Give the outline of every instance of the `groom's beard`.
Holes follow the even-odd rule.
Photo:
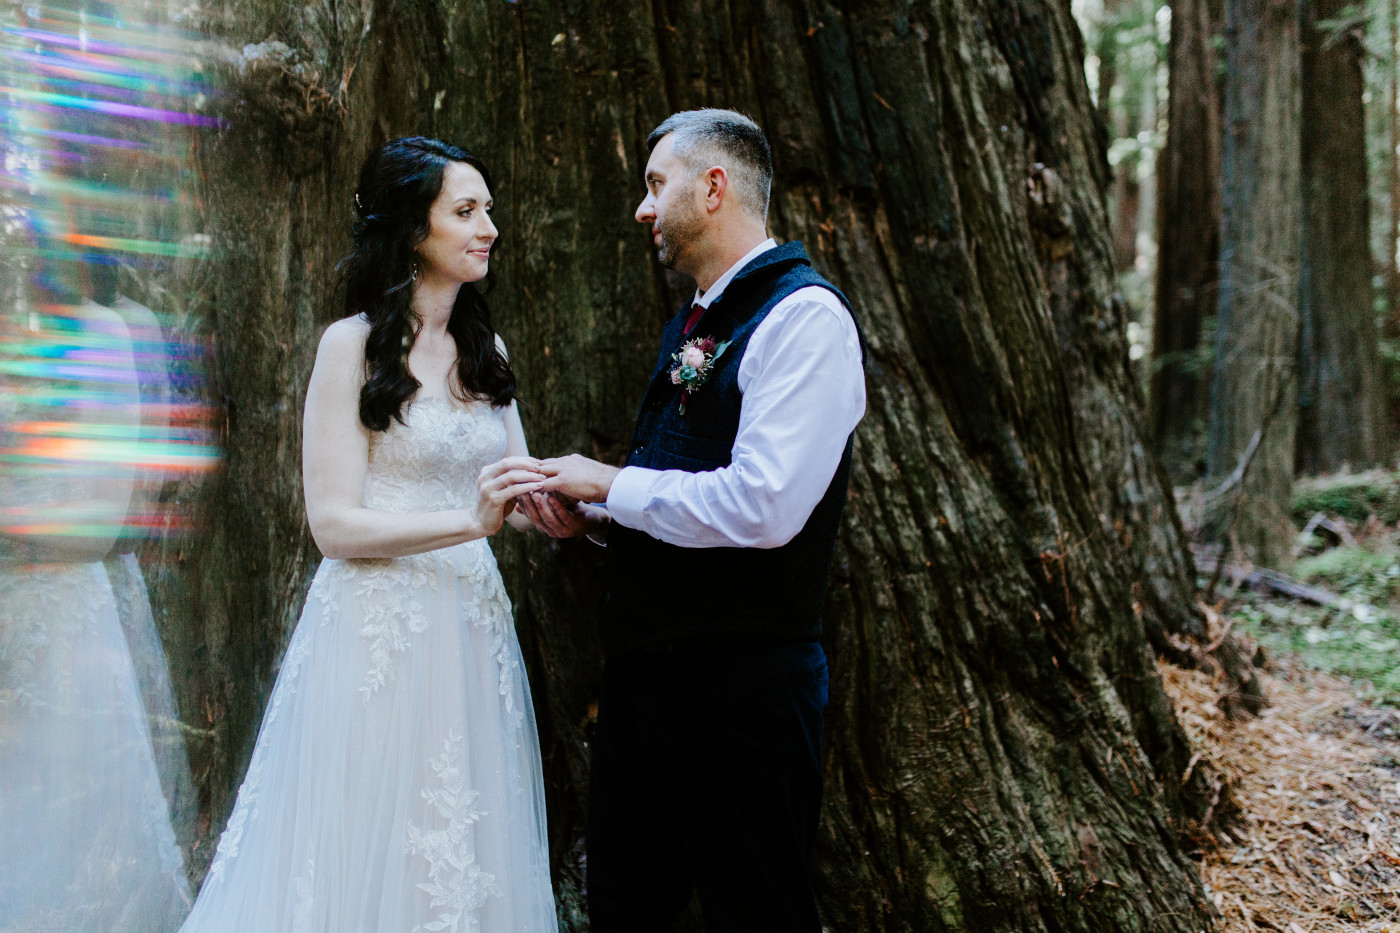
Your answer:
[[[683,257],[689,254],[694,246],[701,240],[704,230],[703,220],[698,209],[692,202],[683,202],[683,205],[677,205],[663,220],[659,219],[657,224],[660,240],[657,246],[659,260],[666,268],[677,268]]]

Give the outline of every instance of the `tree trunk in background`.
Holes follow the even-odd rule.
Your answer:
[[[1228,488],[1219,498],[1214,533],[1228,544],[1235,540],[1247,558],[1275,567],[1286,558],[1291,526],[1288,513],[1296,427],[1296,375],[1300,209],[1299,158],[1299,36],[1297,0],[1226,0],[1225,26],[1227,65],[1222,162],[1222,228],[1219,295],[1207,475]],[[1228,476],[1241,474],[1244,479],[1228,486]]]
[[[1172,8],[1169,68],[1168,124],[1165,143],[1158,157],[1158,251],[1149,414],[1150,431],[1156,449],[1176,482],[1189,482],[1203,471],[1204,427],[1208,416],[1209,368],[1202,361],[1202,327],[1216,310],[1220,229],[1220,112],[1214,39],[1220,33],[1223,8],[1219,0],[1176,0]]]
[[[1104,127],[1111,129],[1115,124],[1114,109],[1112,105],[1112,92],[1118,80],[1118,55],[1119,49],[1117,24],[1120,10],[1124,0],[1102,0],[1101,20],[1097,25],[1098,30],[1095,42],[1094,52],[1099,62],[1097,77],[1096,102],[1099,117]]]
[[[1112,139],[1136,137],[1141,127],[1140,101],[1135,92],[1140,91],[1132,63],[1125,69],[1120,61],[1121,45],[1120,37],[1125,19],[1133,19],[1137,12],[1132,7],[1141,5],[1142,0],[1104,0],[1101,28],[1097,44],[1097,53],[1100,61],[1098,99],[1099,114]],[[1109,197],[1112,218],[1110,223],[1115,269],[1120,272],[1132,269],[1137,253],[1137,235],[1141,192],[1137,172],[1140,157],[1135,152],[1114,167]]]
[[[1388,73],[1388,87],[1386,119],[1389,130],[1389,145],[1386,158],[1389,186],[1389,224],[1385,241],[1386,254],[1384,266],[1387,271],[1386,285],[1388,304],[1387,327],[1392,337],[1400,335],[1400,272],[1397,268],[1397,239],[1400,235],[1400,1],[1388,0],[1388,44],[1384,58]]]
[[[1113,215],[1111,222],[1113,242],[1115,271],[1122,273],[1133,269],[1137,255],[1137,238],[1141,208],[1142,191],[1138,175],[1141,159],[1141,152],[1133,151],[1115,166],[1110,198]],[[1136,138],[1142,128],[1140,105],[1133,92],[1142,90],[1130,73],[1121,76],[1122,90],[1120,106],[1113,111],[1112,133],[1116,139]]]
[[[1316,24],[1342,15],[1351,0],[1314,0],[1301,5],[1301,167],[1303,206],[1299,360],[1299,412],[1296,466],[1301,473],[1331,472],[1348,466],[1362,470],[1380,463],[1389,452],[1371,280],[1370,215],[1362,65],[1364,35],[1359,25],[1336,37]]]
[[[1114,206],[1113,233],[1115,270],[1121,273],[1133,270],[1137,256],[1137,236],[1142,207],[1142,187],[1137,175],[1139,158],[1135,156],[1116,166],[1112,197]],[[1129,111],[1124,113],[1125,121],[1119,124],[1118,131],[1123,134],[1137,135],[1140,127],[1136,115]]]
[[[718,104],[752,112],[775,144],[773,233],[805,242],[817,265],[852,298],[869,340],[869,390],[826,618],[832,677],[826,751],[826,796],[815,869],[830,929],[1195,933],[1214,921],[1181,839],[1204,804],[1202,768],[1182,787],[1191,755],[1155,672],[1152,648],[1180,653],[1205,635],[1174,504],[1147,446],[1117,298],[1104,200],[1107,168],[1082,70],[1083,44],[1061,0],[940,0],[927,4],[618,2],[581,9],[558,2],[296,6],[253,0],[224,7],[212,28],[229,53],[228,129],[201,153],[215,233],[227,260],[212,271],[208,325],[229,417],[229,461],[205,508],[210,532],[181,556],[197,586],[162,590],[164,610],[191,621],[170,652],[190,718],[213,737],[196,750],[214,832],[223,824],[316,554],[304,526],[297,473],[300,408],[319,330],[338,313],[331,270],[346,246],[355,169],[385,136],[416,132],[448,137],[479,153],[493,170],[501,245],[493,312],[521,381],[523,415],[534,452],[621,459],[663,322],[692,286],[661,271],[632,212],[641,195],[646,133],[672,110]],[[592,544],[503,533],[496,542],[528,659],[544,747],[555,882],[565,929],[582,931],[580,866],[588,748],[600,666],[594,623],[600,553]]]
[[[1137,0],[1144,29],[1150,30],[1152,36],[1144,40],[1139,48],[1152,51],[1148,61],[1133,71],[1137,80],[1132,90],[1131,106],[1136,114],[1134,135],[1139,138],[1139,147],[1133,171],[1137,194],[1131,261],[1122,267],[1126,270],[1135,270],[1143,254],[1139,245],[1144,238],[1155,240],[1155,228],[1158,209],[1156,187],[1153,183],[1143,184],[1142,177],[1155,177],[1157,152],[1154,140],[1160,118],[1159,81],[1159,57],[1157,37],[1158,0]],[[1134,310],[1134,320],[1141,323],[1152,313],[1149,300],[1143,299]],[[1155,263],[1155,255],[1145,257]],[[1144,135],[1148,142],[1141,142]]]

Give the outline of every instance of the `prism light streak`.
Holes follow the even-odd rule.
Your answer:
[[[134,119],[151,120],[168,123],[207,127],[216,127],[220,124],[216,118],[149,107],[123,104],[112,101],[92,100],[77,96],[30,90],[12,86],[0,86],[0,94],[7,94],[18,100],[53,105],[63,108],[91,111]]]
[[[221,456],[212,408],[204,400],[204,352],[175,327],[179,317],[123,298],[144,294],[142,282],[209,255],[208,238],[190,229],[193,173],[188,159],[195,134],[220,123],[201,109],[213,94],[200,75],[200,43],[159,18],[159,7],[117,0],[95,10],[54,10],[41,4],[0,10],[0,266],[26,284],[17,307],[0,309],[0,533],[63,537],[144,536],[188,528],[188,516],[163,489],[168,482],[194,480],[218,468]],[[160,280],[148,294],[173,296],[175,308],[186,302]]]
[[[186,258],[203,258],[207,253],[207,249],[200,244],[168,243],[155,241],[71,233],[62,235],[60,240],[74,245],[91,246],[113,251]]]
[[[158,445],[160,449],[152,450],[153,445],[144,440],[114,440],[109,438],[37,437],[8,448],[0,447],[0,462],[33,465],[55,464],[118,465],[136,468],[202,472],[216,465],[219,458],[218,449],[206,445],[194,445],[187,449],[167,444]]]

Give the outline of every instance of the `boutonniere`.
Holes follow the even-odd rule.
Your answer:
[[[677,365],[669,372],[672,384],[684,386],[681,396],[679,414],[684,415],[689,398],[709,379],[714,363],[729,345],[730,341],[718,343],[711,337],[691,339],[683,343],[679,351],[671,357]]]

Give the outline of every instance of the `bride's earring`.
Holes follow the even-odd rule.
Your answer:
[[[411,273],[414,284],[417,285],[421,283],[421,274],[416,260],[413,260],[411,267]]]

